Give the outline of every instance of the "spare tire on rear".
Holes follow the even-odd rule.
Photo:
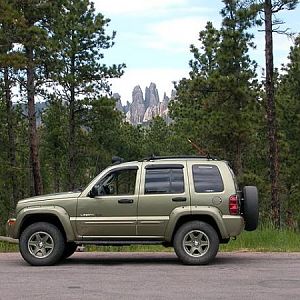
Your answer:
[[[245,223],[245,230],[248,231],[252,231],[256,229],[258,224],[259,209],[258,208],[258,191],[256,187],[254,186],[245,186],[243,189],[243,205],[242,203],[243,211],[243,215]]]

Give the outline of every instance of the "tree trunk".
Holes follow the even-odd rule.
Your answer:
[[[75,116],[75,86],[73,81],[71,84],[70,91],[69,112],[69,141],[68,146],[69,168],[69,172],[68,185],[70,190],[74,190],[75,188],[75,182],[76,166],[75,153],[76,149],[75,148],[76,144],[75,141],[75,121],[76,123]],[[71,73],[74,79],[75,67],[75,58],[72,58],[71,65]]]
[[[56,193],[60,192],[60,183],[61,177],[60,179],[61,171],[60,173],[61,168],[60,163],[60,158],[55,152],[53,165],[54,183],[54,189]]]
[[[75,170],[76,166],[75,161],[75,103],[73,87],[71,89],[71,100],[69,104],[69,146],[68,144],[69,150],[69,189],[72,190],[75,188]]]
[[[11,83],[9,77],[9,71],[8,67],[4,67],[4,81],[5,91],[6,113],[7,131],[9,144],[8,149],[8,153],[10,168],[9,173],[10,181],[11,179],[12,193],[10,199],[10,205],[9,214],[13,214],[17,201],[19,198],[19,194],[17,181],[16,170],[16,153],[15,132],[15,128],[13,111],[11,95]]]
[[[271,209],[272,217],[274,224],[276,228],[280,228],[280,206],[278,184],[279,168],[278,147],[277,134],[276,111],[274,95],[274,76],[273,69],[274,71],[273,60],[273,51],[272,28],[272,0],[265,0],[264,5],[265,33],[265,49],[266,71],[266,80],[265,87],[266,91],[267,109],[268,138],[269,144],[270,175],[271,187]]]
[[[242,162],[242,143],[239,139],[236,145],[236,150],[234,163],[234,167],[235,175],[238,177],[242,176],[242,169],[243,171]]]
[[[29,47],[26,50],[26,56],[28,61],[27,70],[27,92],[28,108],[28,112],[29,128],[28,126],[29,134],[30,156],[30,163],[32,171],[34,184],[34,191],[35,195],[39,195],[43,193],[42,179],[41,177],[39,156],[38,149],[38,141],[36,123],[35,100],[35,74],[33,58],[33,49]]]

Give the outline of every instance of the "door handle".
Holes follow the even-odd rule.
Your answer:
[[[187,200],[186,197],[176,197],[171,199],[173,200],[171,201],[176,202],[182,202]]]
[[[133,199],[120,199],[119,198],[118,203],[133,203],[134,202]]]

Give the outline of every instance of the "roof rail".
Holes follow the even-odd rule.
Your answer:
[[[211,160],[219,160],[219,158],[208,154],[204,156],[196,155],[183,155],[165,156],[158,156],[152,155],[152,156],[141,159],[140,161],[149,161],[153,160],[168,159],[180,159],[193,158],[197,159],[199,158]]]

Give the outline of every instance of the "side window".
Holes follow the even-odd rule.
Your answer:
[[[119,170],[111,172],[102,179],[93,187],[92,192],[94,196],[103,196],[107,195],[111,196],[124,195],[133,195],[135,192],[136,179],[137,169],[125,169],[123,170]]]
[[[145,194],[175,194],[184,192],[184,181],[183,168],[146,168],[145,185]]]
[[[198,193],[203,193],[222,192],[224,189],[224,187],[221,175],[219,170],[218,167],[211,165],[203,165],[197,164],[199,165],[194,165],[192,166],[193,178],[195,190]]]

